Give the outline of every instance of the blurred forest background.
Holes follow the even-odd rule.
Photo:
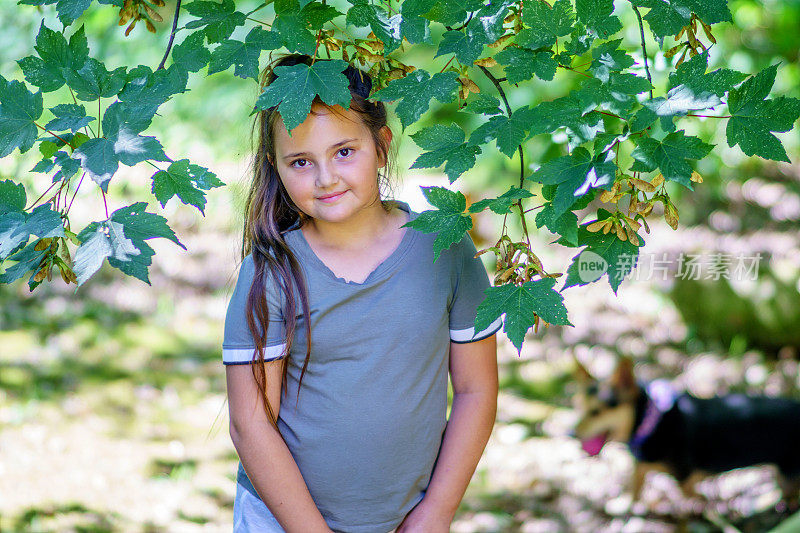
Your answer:
[[[0,531],[230,531],[237,458],[229,437],[221,345],[223,320],[240,259],[242,207],[249,180],[250,111],[258,91],[253,81],[234,77],[230,70],[206,78],[204,72],[190,77],[188,92],[163,105],[150,130],[175,160],[184,156],[216,173],[229,186],[209,191],[206,216],[172,199],[163,210],[149,191],[150,166],[121,167],[109,186],[109,211],[149,197],[150,209],[165,216],[189,251],[161,239],[148,241],[155,248],[150,286],[106,266],[76,292],[57,278],[30,294],[25,280],[0,287]],[[662,222],[653,225],[637,269],[615,295],[605,281],[564,291],[573,326],[529,332],[520,356],[502,333],[498,336],[501,389],[497,425],[453,525],[453,531],[674,531],[674,480],[654,474],[644,495],[657,503],[648,514],[632,516],[625,505],[632,460],[625,446],[608,445],[597,458],[588,458],[569,434],[576,417],[571,407],[573,355],[599,375],[607,375],[620,353],[635,358],[639,379],[663,377],[701,397],[729,391],[800,397],[800,135],[795,131],[779,135],[792,161],[791,165],[747,157],[726,145],[722,119],[685,119],[688,131],[717,146],[697,169],[705,181],[694,190],[670,191],[681,214],[677,232]],[[716,25],[709,69],[725,66],[751,74],[780,61],[773,94],[800,97],[800,0],[731,0],[734,23]],[[731,525],[742,531],[765,531],[784,518],[772,510],[778,495],[771,470],[751,467],[700,484],[715,512],[691,519],[692,531],[719,531]],[[158,64],[164,52],[171,14],[154,35],[138,27],[125,39],[114,7],[93,4],[83,18],[92,54],[110,67]],[[9,79],[24,79],[14,60],[30,54],[42,17],[50,28],[60,28],[53,7],[37,8],[0,2],[0,74]],[[518,181],[519,161],[485,149],[476,166],[453,184],[473,201],[501,194]],[[418,186],[448,184],[442,174],[407,170],[420,151],[394,121],[398,152],[395,195],[420,211],[428,208]],[[680,257],[696,253],[704,265],[724,257],[760,257],[756,279],[683,279],[679,274]],[[38,159],[34,150],[0,159],[0,178],[24,182],[30,200],[46,189],[48,178],[30,171]],[[509,91],[512,108],[566,95],[581,77],[560,69],[555,80]],[[537,232],[530,216],[534,248],[550,271],[564,271],[577,251],[550,244],[554,237],[543,229]],[[103,217],[103,199],[96,187],[86,186],[71,211],[73,229]],[[536,137],[526,145],[526,160],[535,166],[564,152],[565,141],[557,135]],[[488,211],[476,217],[473,236],[479,248],[491,245],[499,236],[503,220]],[[627,3],[616,2],[626,28],[620,35],[641,68],[638,27]],[[474,128],[453,104],[434,108],[419,125],[458,123],[469,131]],[[449,57],[432,58],[436,49],[417,46],[403,61],[435,72]],[[655,86],[664,91],[668,65],[655,42],[648,40]],[[45,96],[45,106],[68,101],[64,89]],[[655,260],[668,265],[666,272],[648,270]],[[510,217],[512,239],[522,235]],[[236,2],[244,12],[256,2]],[[494,91],[487,81],[480,90]]]

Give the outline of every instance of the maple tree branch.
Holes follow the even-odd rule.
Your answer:
[[[177,29],[178,18],[182,0],[177,0],[173,20],[173,24],[171,29],[170,36],[165,53],[161,61],[156,70],[162,69],[168,57],[174,41],[174,39]]]
[[[486,67],[479,65],[479,67],[483,72],[496,87],[505,105],[509,120],[512,115],[512,111],[506,95],[499,81]],[[525,211],[522,205],[522,199],[518,199],[516,203],[519,209],[522,228],[529,248],[530,248],[530,241],[525,218]],[[517,145],[520,158],[520,188],[524,188],[524,154],[522,144]]]
[[[642,18],[637,6],[631,2],[634,11],[637,17],[640,31],[642,50],[645,69],[648,81],[650,82],[651,87],[649,91],[650,99],[653,100],[652,80],[649,68],[646,48],[645,41],[645,37]]]

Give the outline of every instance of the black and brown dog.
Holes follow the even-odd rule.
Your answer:
[[[580,417],[575,434],[588,454],[597,456],[608,439],[627,443],[636,460],[632,486],[633,501],[638,501],[646,474],[652,470],[668,472],[678,480],[685,496],[696,496],[694,484],[705,476],[738,468],[764,464],[776,465],[778,472],[778,481],[789,509],[797,509],[800,492],[800,402],[784,398],[760,397],[738,394],[709,398],[698,398],[685,393],[677,393],[662,379],[643,386],[635,380],[632,360],[622,357],[610,379],[603,381],[595,380],[578,361],[576,375],[580,388],[575,398]]]

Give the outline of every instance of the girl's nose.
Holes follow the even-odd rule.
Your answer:
[[[321,163],[317,168],[316,178],[317,186],[322,189],[334,184],[338,181],[338,176],[334,167],[331,163]]]

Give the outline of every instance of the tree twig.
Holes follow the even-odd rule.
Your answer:
[[[168,57],[173,44],[175,35],[177,30],[177,26],[180,9],[182,0],[177,0],[174,13],[172,29],[171,28],[170,36],[165,53],[161,61],[156,70],[164,68],[165,63]]]
[[[631,2],[634,11],[637,17],[640,31],[641,42],[643,55],[644,64],[647,77],[651,87],[649,91],[650,99],[653,100],[652,82],[651,75],[649,70],[647,54],[645,41],[645,37],[642,18],[637,6]]]

